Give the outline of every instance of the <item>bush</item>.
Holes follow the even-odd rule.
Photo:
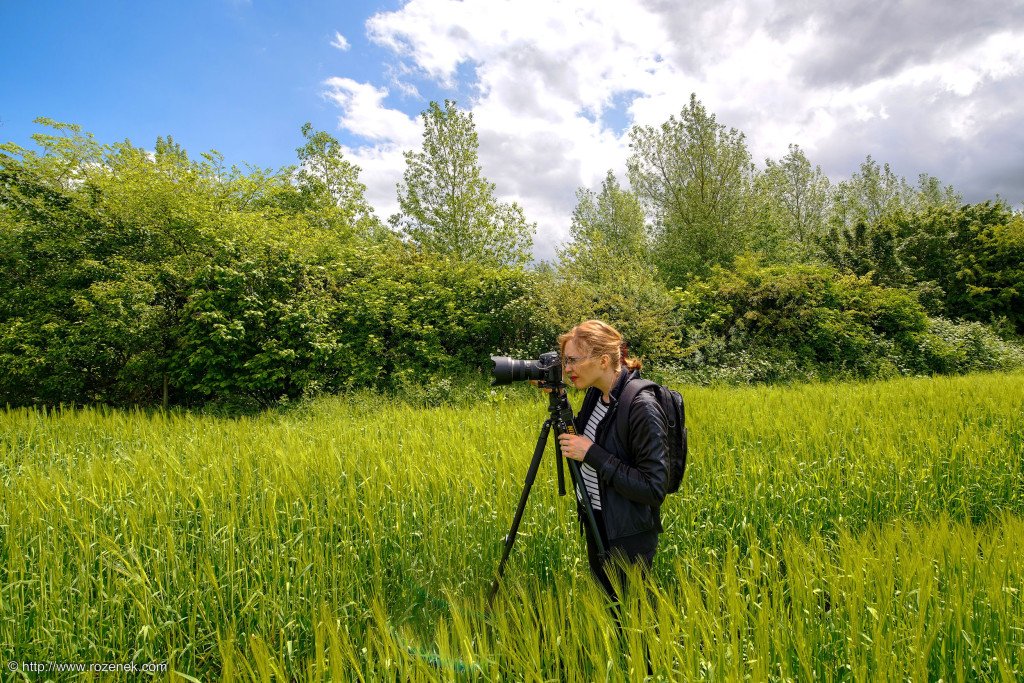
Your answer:
[[[937,207],[912,217],[904,228],[906,236],[899,252],[908,266],[913,280],[942,294],[938,308],[945,317],[981,322],[1004,318],[1018,335],[1024,334],[1024,215],[1015,212],[1003,202],[996,201],[958,207]]]
[[[500,349],[528,345],[533,336],[533,295],[530,280],[521,269],[485,266],[439,256],[397,249],[364,251],[351,266],[340,264],[329,324],[338,334],[339,356],[344,364],[343,388],[371,386],[383,389],[394,389],[489,366],[489,355]]]
[[[557,337],[587,319],[601,319],[619,330],[629,345],[629,354],[643,358],[648,367],[672,364],[681,352],[678,305],[653,266],[595,247],[589,259],[581,263],[569,261],[563,263],[558,271],[542,271],[538,276],[535,312],[541,322],[536,343],[524,350],[531,357],[557,347]],[[615,263],[615,268],[606,268],[606,263]]]
[[[939,318],[929,318],[912,293],[873,285],[867,277],[841,275],[830,269],[810,267],[762,268],[749,261],[741,261],[735,271],[718,270],[709,280],[695,282],[685,291],[675,292],[684,328],[686,349],[678,361],[663,369],[666,374],[680,380],[700,382],[771,382],[795,379],[868,378],[915,374],[958,373],[986,369],[1006,369],[1021,366],[1022,349],[979,323],[955,323]]]
[[[211,264],[198,270],[188,283],[188,300],[172,333],[173,350],[168,366],[172,381],[185,395],[203,400],[245,397],[264,407],[282,398],[293,399],[331,384],[338,370],[332,369],[338,345],[327,323],[328,304],[324,295],[330,280],[324,268],[314,267],[280,251],[267,248],[261,256]]]
[[[124,144],[101,147],[74,125],[53,124],[62,135],[36,136],[45,154],[0,144],[0,258],[6,278],[0,279],[0,401],[14,405],[71,403],[147,404],[160,401],[166,386],[170,403],[209,404],[245,409],[318,394],[368,387],[378,391],[418,385],[445,387],[441,378],[487,367],[490,352],[533,345],[539,317],[532,278],[520,269],[486,266],[416,252],[376,229],[353,173],[337,178],[348,199],[324,195],[300,172],[297,185],[289,168],[274,174],[223,169],[215,152],[196,162],[172,144],[158,140],[156,154]],[[319,153],[308,145],[301,153]]]
[[[927,331],[921,338],[916,359],[916,369],[923,374],[956,374],[982,370],[1008,370],[1024,366],[1024,350],[1020,346],[1002,339],[992,328],[976,322],[954,322],[944,318],[930,318]]]

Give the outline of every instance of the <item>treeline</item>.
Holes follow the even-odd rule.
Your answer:
[[[720,126],[696,99],[661,127],[634,127],[627,190],[610,171],[599,191],[579,189],[570,238],[553,261],[530,266],[534,228],[518,205],[499,202],[480,168],[473,117],[450,102],[426,110],[422,149],[406,152],[406,171],[398,189],[399,213],[382,222],[365,199],[358,168],[343,158],[335,138],[305,125],[297,165],[278,170],[227,167],[214,151],[193,159],[170,138],[158,140],[153,151],[122,143],[104,146],[75,126],[40,119],[51,131],[34,136],[39,152],[0,144],[0,404],[203,404],[214,400],[268,406],[276,401],[364,387],[400,391],[482,371],[492,353],[531,357],[551,348],[558,333],[591,316],[613,321],[657,374],[692,381],[749,381],[942,373],[1021,366],[1024,328],[1024,219],[1000,201],[964,206],[953,189],[926,175],[914,187],[869,157],[850,180],[834,185],[798,149],[758,170],[740,132]]]

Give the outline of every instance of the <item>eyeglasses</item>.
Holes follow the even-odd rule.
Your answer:
[[[568,367],[571,365],[576,365],[580,362],[587,359],[596,358],[600,357],[600,354],[596,355],[591,355],[578,357],[568,356],[563,356],[562,362],[564,367]]]

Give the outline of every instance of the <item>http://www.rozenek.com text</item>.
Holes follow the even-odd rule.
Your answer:
[[[168,664],[164,662],[156,663],[148,662],[144,663],[134,662],[104,663],[83,663],[48,661],[18,661],[12,660],[7,663],[7,670],[11,672],[42,673],[82,673],[86,672],[99,673],[160,673],[168,671]]]

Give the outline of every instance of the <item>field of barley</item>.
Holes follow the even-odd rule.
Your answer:
[[[558,497],[551,445],[542,464],[493,610],[484,605],[546,410],[546,398],[514,387],[472,406],[416,408],[368,395],[327,398],[283,412],[231,419],[190,414],[96,409],[0,412],[0,662],[168,662],[159,679],[198,681],[430,681],[434,680],[581,681],[690,680],[731,681],[1020,680],[1024,673],[1024,373],[754,388],[680,388],[686,397],[691,457],[682,488],[663,506],[664,533],[650,582],[632,582],[617,623],[600,589],[590,580],[571,497]],[[7,667],[14,680],[63,680],[53,675]],[[115,674],[85,674],[83,680],[119,680]]]

